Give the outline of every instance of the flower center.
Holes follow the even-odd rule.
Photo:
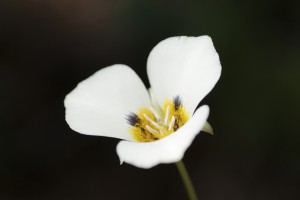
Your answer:
[[[179,96],[177,96],[172,100],[166,100],[161,108],[156,108],[152,107],[146,108],[140,108],[137,113],[131,113],[125,117],[127,121],[131,126],[129,132],[137,142],[150,142],[166,137],[174,132],[182,126],[188,121],[189,117],[185,109]]]

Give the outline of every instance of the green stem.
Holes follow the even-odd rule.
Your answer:
[[[184,184],[190,200],[196,200],[198,199],[192,183],[187,171],[183,162],[181,160],[177,162],[176,165],[180,174]]]

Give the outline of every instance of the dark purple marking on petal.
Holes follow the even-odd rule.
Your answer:
[[[176,111],[182,104],[182,101],[179,95],[175,96],[173,99],[173,101],[175,108]]]
[[[140,119],[139,118],[136,114],[131,112],[131,113],[127,115],[125,119],[126,119],[127,123],[133,126],[135,126],[139,124],[140,123]]]

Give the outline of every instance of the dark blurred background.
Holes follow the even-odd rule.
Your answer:
[[[200,134],[186,153],[184,159],[201,200],[263,200],[300,199],[300,127],[299,123],[300,103],[300,0],[259,0],[255,1],[221,0],[183,1],[127,0],[1,0],[0,5],[0,183],[0,200],[52,200],[145,199],[187,199],[183,185],[174,164],[160,165],[148,170],[141,169],[125,164],[120,166],[118,157],[115,150],[118,139],[87,136],[76,133],[70,129],[64,120],[63,98],[81,81],[101,68],[117,63],[123,63],[129,65],[140,75],[147,86],[149,86],[146,74],[146,59],[151,49],[160,41],[170,36],[187,35],[195,36],[210,35],[220,56],[223,69],[221,78],[215,88],[203,101],[211,107],[210,123],[214,126],[215,135]]]

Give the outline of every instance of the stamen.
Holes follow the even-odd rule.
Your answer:
[[[173,127],[175,122],[175,117],[173,115],[172,118],[168,128],[169,132]]]
[[[158,137],[159,136],[159,132],[153,129],[148,125],[146,125],[147,130],[154,135]]]
[[[146,118],[146,120],[152,124],[154,126],[159,129],[161,128],[159,125],[150,118],[145,114],[142,115]]]
[[[161,139],[175,132],[186,123],[190,119],[187,113],[180,97],[176,96],[171,100],[166,100],[160,109],[156,109],[156,107],[151,105],[147,107],[143,107],[138,110],[136,114],[134,113],[130,113],[125,116],[125,119],[130,126],[130,132],[136,141],[141,142],[153,142]]]
[[[157,121],[160,121],[160,116],[156,110],[155,110],[151,105],[150,110],[154,115]]]
[[[167,125],[169,116],[170,108],[170,106],[167,106],[166,114],[165,117],[164,124]]]

